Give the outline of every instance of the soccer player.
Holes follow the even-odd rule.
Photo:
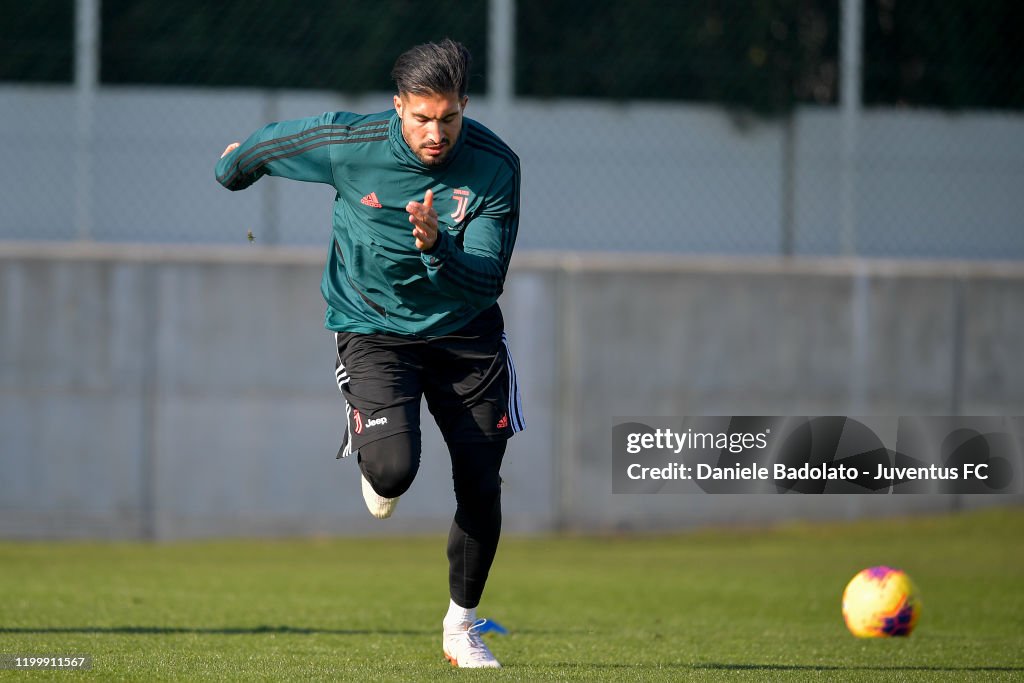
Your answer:
[[[524,427],[517,381],[498,301],[518,231],[520,180],[519,157],[491,131],[465,116],[470,52],[462,45],[447,38],[443,42],[418,45],[399,56],[391,73],[397,87],[393,110],[367,115],[339,112],[267,125],[243,142],[229,145],[215,168],[218,181],[230,190],[244,189],[264,175],[329,184],[336,189],[332,237],[320,288],[327,303],[325,326],[336,333],[336,378],[344,397],[347,427],[339,458],[354,453],[362,474],[362,494],[372,516],[388,518],[416,475],[420,461],[420,403],[423,396],[450,452],[457,510],[448,537],[450,604],[443,621],[443,651],[455,667],[500,667],[481,637],[476,612],[497,548],[501,524],[499,471],[508,439]]]

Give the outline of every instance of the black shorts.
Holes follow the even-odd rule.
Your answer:
[[[420,433],[420,403],[423,396],[446,442],[454,443],[505,440],[525,427],[515,369],[509,350],[500,308],[495,304],[462,328],[448,335],[432,338],[416,338],[385,334],[337,333],[336,379],[346,401],[347,428],[338,457],[345,457],[362,446],[384,437],[403,432]]]

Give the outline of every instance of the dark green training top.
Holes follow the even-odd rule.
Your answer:
[[[332,185],[337,191],[334,207],[333,236],[320,288],[327,302],[326,327],[330,330],[432,337],[449,334],[495,303],[502,289],[518,229],[520,182],[519,158],[490,130],[467,117],[458,138],[441,165],[429,166],[419,160],[403,138],[399,116],[391,111],[367,115],[340,112],[266,125],[216,164],[217,180],[230,190],[243,190],[265,174]],[[428,253],[416,249],[406,206],[410,201],[422,201],[428,188],[434,192],[434,207],[439,217],[438,240]]]

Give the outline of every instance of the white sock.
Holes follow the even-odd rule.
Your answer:
[[[464,608],[458,605],[451,599],[448,611],[443,620],[443,625],[453,627],[467,624],[471,624],[476,621],[476,608]]]

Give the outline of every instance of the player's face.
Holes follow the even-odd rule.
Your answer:
[[[420,95],[409,93],[394,96],[394,106],[402,122],[403,137],[410,148],[422,162],[428,165],[435,165],[441,163],[451,150],[461,131],[463,120],[463,113],[469,97],[459,98],[456,93]]]

